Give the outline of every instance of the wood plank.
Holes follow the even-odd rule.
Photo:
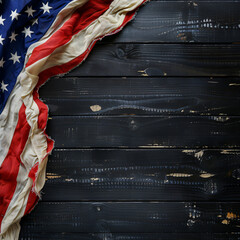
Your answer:
[[[80,202],[67,202],[52,203],[39,203],[31,214],[24,218],[22,228],[23,232],[65,232],[70,232],[87,233],[91,232],[100,233],[122,233],[126,232],[133,233],[179,233],[177,232],[202,233],[206,232],[213,233],[239,232],[240,214],[240,203],[224,202],[220,202],[216,203],[212,202],[197,203],[183,202],[150,202],[146,203],[138,202],[125,203],[121,202]]]
[[[51,116],[60,115],[117,115],[121,114],[154,115],[240,115],[240,78],[172,78],[152,78],[148,77],[144,78],[77,78],[72,77],[68,78],[55,78],[46,83],[40,90],[41,99],[49,106]]]
[[[64,116],[51,118],[48,124],[48,134],[56,141],[55,146],[58,148],[82,148],[101,147],[136,148],[148,148],[152,147],[157,148],[240,148],[240,117],[209,116],[197,117],[169,117],[147,116],[115,116],[110,117],[100,116],[96,117],[90,116]]]
[[[193,233],[136,233],[80,233],[68,233],[64,232],[54,233],[49,233],[42,232],[36,233],[32,233],[29,231],[25,232],[21,232],[19,240],[58,240],[124,240],[164,240],[204,240],[239,240],[240,234],[238,233],[197,233],[199,234]]]
[[[103,40],[103,42],[179,42],[204,42],[208,43],[213,42],[239,42],[240,36],[240,21],[239,10],[240,12],[239,2],[235,1],[199,1],[195,2],[191,1],[151,1],[140,9],[135,19],[126,26],[124,30],[114,37],[108,37]]]
[[[119,150],[113,149],[74,149],[70,150],[64,149],[55,149],[49,159],[47,170],[46,184],[43,190],[43,201],[57,201],[116,200],[153,200],[176,201],[184,201],[188,200],[195,201],[215,200],[219,201],[228,200],[238,200],[240,197],[240,150],[196,150],[188,149],[170,150],[156,149],[123,149]]]
[[[239,1],[153,1],[139,11],[137,18],[127,26],[125,31],[113,37],[106,38],[96,46],[86,63],[67,75],[78,78],[66,78],[59,84],[59,78],[52,81],[54,92],[42,91],[44,100],[50,106],[52,118],[49,123],[48,133],[56,140],[56,148],[67,148],[54,150],[48,165],[47,182],[43,199],[30,215],[24,218],[20,240],[54,239],[115,240],[177,240],[198,240],[239,239],[240,214],[239,189],[240,172],[239,168],[240,156],[240,147],[240,124],[239,117],[232,117],[239,115],[239,78],[229,78],[229,76],[239,76],[240,56],[240,45],[225,43],[239,42],[240,30]],[[106,117],[91,117],[97,114],[117,115],[123,114],[128,116]],[[169,78],[169,76],[196,76],[196,78]],[[106,77],[120,77],[130,76],[137,77],[128,79],[112,78],[106,79]],[[211,76],[228,76],[219,81]],[[215,43],[211,44],[171,44],[178,43]],[[152,116],[135,117],[130,114],[146,115],[151,114]],[[168,76],[162,79],[148,77]],[[210,148],[225,148],[218,150],[206,150]],[[93,115],[89,117],[80,117],[76,115]],[[119,149],[93,149],[102,147]],[[92,149],[66,149],[68,148],[94,148]],[[88,76],[105,77],[94,79]],[[156,115],[178,115],[173,117]],[[93,202],[83,202],[89,200]]]
[[[172,76],[240,76],[239,66],[240,66],[240,44],[154,44],[134,44],[114,44],[100,45],[96,46],[88,58],[83,64],[65,76],[105,76]]]

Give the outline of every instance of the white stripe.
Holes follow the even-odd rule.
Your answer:
[[[12,201],[10,204],[1,227],[3,229],[0,238],[1,240],[2,233],[5,232],[5,239],[17,240],[17,237],[12,235],[12,229],[8,232],[12,225],[12,221],[16,221],[16,233],[18,230],[17,224],[24,213],[26,206],[29,193],[31,189],[31,180],[26,177],[31,167],[35,162],[39,162],[39,170],[37,174],[37,180],[35,190],[38,194],[44,184],[45,180],[46,158],[45,158],[47,146],[46,138],[42,131],[38,129],[38,117],[39,111],[37,106],[33,99],[32,92],[38,81],[38,75],[43,69],[43,62],[45,61],[48,67],[53,65],[52,64],[53,57],[62,52],[57,60],[57,64],[65,63],[80,55],[84,52],[94,39],[107,34],[119,27],[124,20],[126,13],[133,10],[141,4],[143,0],[114,0],[108,11],[96,21],[89,26],[89,27],[72,38],[70,42],[54,51],[53,55],[43,60],[41,60],[25,69],[21,73],[18,78],[17,85],[20,81],[22,87],[20,93],[26,107],[26,115],[28,123],[31,127],[30,136],[21,158],[23,162],[27,166],[27,170],[24,169],[24,165],[20,167],[17,179],[19,181]],[[80,6],[87,1],[85,0],[76,0],[69,4],[70,8],[62,10],[63,15],[60,15],[46,34],[38,43],[32,45],[28,50],[25,60],[25,64],[26,64],[34,48],[47,41],[53,32],[57,31],[62,25],[60,20],[64,19],[66,21],[75,8]],[[82,40],[84,44],[83,48],[79,48]],[[10,107],[15,103],[13,101]],[[16,111],[10,114],[16,114]],[[60,60],[64,57],[64,61]],[[7,121],[4,125],[8,125]],[[88,33],[91,36],[87,36]]]
[[[88,27],[84,29],[72,37],[70,41],[64,45],[56,49],[53,53],[46,57],[41,59],[33,64],[27,67],[26,70],[33,75],[39,75],[39,73],[49,68],[67,63],[72,60],[84,53],[94,40],[104,36],[108,34],[121,26],[128,12],[133,10],[137,8],[143,1],[137,0],[114,0],[111,4],[108,10],[102,15],[97,19],[91,23]]]
[[[20,158],[21,158],[21,162],[17,178],[17,185],[14,194],[2,221],[2,227],[1,231],[3,232],[6,231],[9,226],[16,221],[18,222],[19,219],[23,216],[27,202],[28,198],[32,185],[32,181],[28,176],[29,172],[31,169],[39,160],[34,148],[32,134],[32,128],[31,130],[28,139],[26,143],[23,151]],[[37,113],[35,117],[37,121],[37,118],[39,113],[37,104],[34,102],[32,107],[34,108]],[[48,144],[46,144],[46,139],[43,140],[45,140],[43,144],[44,146]]]
[[[37,42],[31,45],[28,49],[25,60],[25,64],[28,61],[34,49],[35,48],[44,43],[50,38],[54,32],[58,31],[71,16],[74,11],[78,8],[82,6],[87,2],[90,0],[75,0],[71,2],[70,2],[58,15],[56,19],[52,25],[42,38]]]
[[[0,166],[1,166],[8,152],[12,139],[18,120],[18,116],[19,110],[22,104],[21,95],[22,95],[21,90],[20,80],[18,76],[15,86],[9,97],[6,105],[0,116]],[[69,19],[71,15],[77,8],[81,6],[89,0],[74,0],[67,5],[60,11],[55,20],[51,26],[42,38],[37,42],[31,45],[29,48],[25,58],[25,63],[23,69],[21,73],[24,71],[26,63],[28,60],[32,52],[35,47],[40,45],[49,39],[54,31],[57,31],[67,19]]]
[[[18,120],[18,115],[20,108],[22,104],[21,93],[21,87],[19,81],[14,87],[14,88],[8,99],[7,103],[3,111],[0,116],[0,168],[8,152]]]
[[[27,120],[32,129],[30,130],[31,138],[30,136],[31,141],[26,144],[24,151],[21,157],[24,165],[20,164],[19,172],[17,178],[17,186],[1,225],[1,229],[0,240],[4,235],[4,239],[15,240],[16,235],[18,240],[18,234],[14,233],[13,229],[19,227],[18,223],[24,213],[27,204],[28,196],[32,186],[32,180],[28,178],[29,169],[37,162],[41,162],[45,156],[47,147],[46,138],[42,131],[37,128],[38,113],[39,113],[37,105],[33,100],[32,91],[37,83],[38,77],[27,76],[27,81],[21,81],[27,75],[24,68],[23,69],[18,77],[14,88],[9,97],[6,105],[0,117],[0,167],[8,152],[12,139],[18,120],[18,114],[23,102],[22,99],[23,95],[25,96],[24,101],[26,107],[26,112]],[[52,31],[60,27],[63,19],[67,20],[75,9],[79,6],[83,5],[87,0],[74,0],[61,10],[53,24],[42,39],[47,40],[46,36],[50,35]],[[47,160],[45,157],[45,161],[39,168],[41,178],[36,188],[38,193],[45,183],[45,168]],[[15,227],[11,227],[7,233],[8,227],[14,222],[16,222]],[[27,53],[28,55],[34,44],[30,46],[30,47]],[[26,65],[27,54],[26,56],[24,66]],[[27,169],[24,168],[28,165]],[[41,42],[36,44],[42,44]],[[43,177],[44,181],[42,181]]]

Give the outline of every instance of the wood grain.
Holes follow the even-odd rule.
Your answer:
[[[218,117],[214,116],[204,117],[175,117],[141,116],[120,116],[110,117],[100,116],[96,117],[72,116],[57,116],[48,121],[48,134],[56,140],[55,148],[89,148],[96,147],[139,148],[228,148],[240,148],[240,121],[239,117]]]
[[[84,76],[101,76],[105,77],[110,76],[162,76],[240,76],[239,66],[240,66],[240,44],[138,44],[131,43],[127,44],[111,44],[95,46],[93,51],[82,65],[65,76],[73,76],[77,77]]]
[[[51,107],[47,132],[55,141],[55,149],[49,159],[45,186],[42,200],[34,210],[22,220],[21,240],[160,240],[238,240],[240,221],[240,121],[239,116],[240,94],[240,43],[240,0],[222,0],[215,1],[201,0],[195,1],[183,0],[153,0],[140,9],[134,21],[130,22],[119,34],[105,38],[96,45],[86,62],[64,77],[51,79],[40,91],[40,97]]]
[[[73,201],[100,200],[149,201],[153,200],[176,201],[200,201],[213,200],[217,201],[228,200],[238,200],[240,196],[240,150],[201,150],[183,149],[179,150],[147,149],[87,149],[83,150],[79,149],[55,149],[49,159],[46,184],[43,190],[43,201]]]
[[[31,230],[28,230],[20,235],[20,240],[59,240],[70,240],[68,239],[75,240],[177,240],[217,240],[239,240],[240,234],[238,233],[197,233],[199,234],[191,233],[134,233],[68,233],[64,232],[54,233],[47,233],[43,232],[39,233],[31,233]]]
[[[89,233],[93,232],[98,233],[122,233],[126,232],[133,233],[156,233],[160,232],[165,233],[171,232],[172,233],[183,232],[194,233],[213,232],[217,233],[238,232],[240,220],[239,216],[240,212],[240,203],[226,202],[197,203],[191,202],[151,202],[147,203],[137,202],[128,203],[116,202],[115,203],[109,202],[53,202],[51,203],[39,203],[37,207],[31,214],[24,218],[23,223],[22,232],[52,232],[66,232]]]
[[[104,38],[103,42],[148,42],[155,43],[168,42],[202,42],[206,43],[235,42],[239,42],[240,36],[239,26],[240,20],[239,11],[240,9],[239,2],[235,1],[156,1],[151,1],[140,9],[134,21],[130,22],[121,33],[113,37]]]
[[[219,78],[203,78],[199,77],[193,78],[176,78],[161,77],[155,78],[148,77],[128,78],[78,78],[71,77],[67,78],[55,78],[45,84],[40,90],[41,99],[49,106],[51,116],[72,115],[122,115],[126,114],[147,115],[217,115],[223,116],[232,115],[240,115],[240,78],[231,78],[227,77]]]

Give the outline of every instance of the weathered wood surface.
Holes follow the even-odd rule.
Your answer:
[[[46,185],[43,191],[43,199],[29,216],[25,217],[22,223],[21,240],[74,240],[221,240],[240,240],[240,190],[240,90],[240,4],[239,0],[198,1],[182,0],[171,0],[165,1],[155,0],[140,9],[136,18],[119,34],[104,39],[95,46],[87,61],[63,78],[52,79],[40,90],[40,97],[50,106],[50,117],[47,132],[55,141],[56,148],[49,160]]]
[[[27,231],[36,232],[62,232],[101,233],[113,233],[115,232],[120,233],[124,232],[135,233],[156,233],[163,232],[168,233],[187,232],[198,233],[209,232],[222,233],[239,231],[240,217],[240,203],[226,202],[204,202],[200,203],[188,202],[149,202],[147,203],[139,202],[126,203],[120,202],[53,202],[39,203],[36,209],[28,216],[24,220],[26,228],[23,225],[23,232]]]
[[[238,233],[197,233],[199,234],[191,233],[70,233],[66,232],[52,233],[47,233],[43,232],[39,233],[31,233],[30,229],[20,235],[20,240],[59,240],[70,240],[68,239],[75,240],[194,240],[239,240],[240,234]]]
[[[120,76],[240,76],[240,44],[138,44],[129,43],[125,44],[115,44],[99,45],[94,47],[94,53],[90,53],[88,59],[83,63],[81,67],[75,69],[65,76],[68,76]]]
[[[113,37],[104,39],[103,42],[157,42],[209,42],[239,42],[240,38],[240,17],[239,13],[240,9],[238,1],[213,1],[152,1],[150,2],[140,9],[134,21],[130,22],[126,28],[117,35]]]
[[[89,116],[56,116],[51,118],[48,124],[49,128],[47,132],[56,141],[55,148],[88,148],[96,147],[143,148],[153,147],[158,148],[240,148],[240,117],[212,116],[181,117],[137,116]]]
[[[123,149],[119,150],[113,149],[87,149],[83,150],[77,149],[73,149],[69,150],[65,149],[56,150],[55,149],[49,160],[46,185],[43,192],[43,201],[58,201],[60,198],[62,201],[97,200],[122,200],[126,201],[143,200],[169,200],[174,201],[185,200],[198,201],[215,200],[219,201],[224,200],[238,200],[240,196],[240,150],[199,150],[183,149],[179,150],[147,149]]]
[[[208,77],[204,78],[170,78],[163,77],[159,78],[142,77],[134,78],[72,78],[55,78],[48,82],[40,90],[41,99],[49,106],[51,116],[72,115],[117,115],[121,114],[154,115],[233,115],[240,115],[240,78],[230,78],[226,77],[220,78],[212,78]]]

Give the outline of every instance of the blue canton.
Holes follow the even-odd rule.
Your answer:
[[[17,77],[23,69],[26,53],[29,46],[38,41],[39,41],[49,28],[54,21],[59,11],[68,4],[72,0],[51,0],[47,1],[31,0],[0,0],[0,114],[1,114],[6,104],[7,100],[13,89],[17,79]]]

